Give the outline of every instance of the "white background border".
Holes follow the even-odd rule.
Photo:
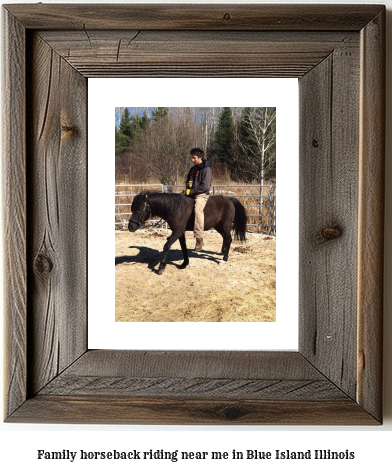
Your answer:
[[[297,79],[213,79],[207,78],[151,79],[89,79],[89,142],[89,169],[88,296],[89,317],[88,348],[112,349],[223,350],[297,350],[298,332],[298,89]],[[114,269],[114,123],[116,106],[141,107],[245,106],[277,106],[277,323],[272,323],[143,323],[114,323],[114,300],[115,287]],[[159,277],[151,272],[151,278],[168,278],[166,273]],[[129,245],[132,246],[132,234],[129,234]],[[130,294],[130,310],[134,310]]]

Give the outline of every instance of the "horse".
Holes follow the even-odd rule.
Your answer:
[[[166,221],[172,232],[163,248],[163,256],[157,272],[160,276],[165,271],[167,254],[175,241],[179,239],[184,259],[180,268],[184,269],[189,264],[189,260],[185,236],[185,231],[193,231],[194,225],[194,199],[186,196],[182,193],[168,193],[145,191],[135,196],[131,206],[131,215],[128,225],[129,232],[134,232],[138,229],[152,216],[157,216]],[[239,200],[233,197],[219,196],[214,195],[209,198],[204,209],[204,230],[214,229],[222,235],[223,239],[222,251],[223,261],[227,262],[232,239],[231,234],[233,228],[235,240],[246,241],[246,235],[247,215],[244,207]]]

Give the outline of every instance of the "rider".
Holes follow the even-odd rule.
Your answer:
[[[209,196],[212,177],[212,172],[209,160],[204,160],[204,152],[199,148],[194,148],[189,152],[194,165],[189,172],[187,178],[185,194],[195,199],[195,213],[194,236],[196,239],[196,244],[195,251],[201,251],[203,246],[204,216],[204,208],[207,203]]]

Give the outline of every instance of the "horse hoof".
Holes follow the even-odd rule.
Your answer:
[[[165,268],[166,267],[161,267],[157,270],[157,274],[160,275],[164,272]]]

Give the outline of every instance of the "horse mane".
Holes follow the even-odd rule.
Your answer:
[[[136,199],[140,196],[146,196],[151,209],[151,216],[158,216],[165,219],[169,218],[181,206],[186,203],[186,196],[182,193],[168,193],[158,192],[150,190],[147,190],[142,192],[134,198]]]

